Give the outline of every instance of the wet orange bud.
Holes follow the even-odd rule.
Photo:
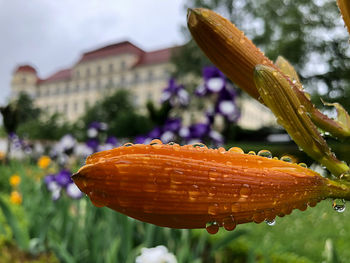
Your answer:
[[[254,83],[253,76],[255,65],[262,64],[274,67],[273,62],[268,59],[244,34],[241,30],[240,30],[228,20],[213,11],[202,8],[189,9],[187,21],[189,29],[194,40],[210,60],[229,78],[242,89],[252,96],[253,98],[258,99],[259,93]]]
[[[350,33],[350,1],[348,0],[337,0],[337,3],[342,15],[344,21],[349,33]]]
[[[160,226],[176,228],[205,228],[208,222],[207,230],[212,233],[216,232],[219,226],[223,226],[228,230],[233,230],[237,224],[252,222],[260,223],[265,220],[272,220],[277,216],[283,216],[291,213],[293,209],[305,210],[308,205],[313,206],[322,199],[333,195],[341,196],[340,192],[346,191],[336,184],[329,188],[330,181],[316,173],[300,165],[269,158],[268,151],[262,151],[255,155],[244,154],[236,148],[230,151],[190,145],[184,146],[174,145],[164,145],[159,142],[152,145],[131,144],[110,150],[97,153],[88,158],[85,165],[73,176],[73,180],[81,190],[87,194],[96,206],[106,206],[134,218]]]

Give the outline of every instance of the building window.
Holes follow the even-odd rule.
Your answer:
[[[102,70],[101,66],[99,66],[101,65],[97,66],[97,74],[101,74]]]
[[[79,92],[80,88],[79,84],[77,84],[76,87],[76,92]]]
[[[26,77],[22,77],[22,83],[26,83]]]
[[[126,65],[125,61],[121,61],[120,68],[121,66],[121,70],[125,70],[126,69]]]
[[[153,72],[151,69],[148,73],[148,81],[151,82],[153,81],[153,76],[154,78]]]
[[[76,72],[76,77],[79,78],[80,76],[80,71],[78,69]]]
[[[114,71],[114,65],[113,64],[109,64],[109,71],[110,73]]]
[[[50,96],[50,91],[48,86],[46,89],[46,96]]]
[[[139,76],[138,72],[135,72],[134,75],[134,82],[136,85],[139,81]]]
[[[78,103],[76,101],[74,104],[74,111],[77,112],[78,110]]]
[[[36,96],[39,97],[41,96],[41,92],[40,87],[38,90],[37,88]]]
[[[123,74],[120,78],[120,84],[122,87],[126,86],[126,80],[124,75]]]
[[[90,76],[90,68],[87,68],[86,71],[86,76]]]
[[[55,94],[58,95],[60,94],[60,88],[58,84],[56,87],[56,89]]]
[[[148,92],[147,95],[147,99],[148,101],[152,101],[153,99],[153,97],[152,92]]]
[[[102,84],[100,79],[98,79],[97,82],[97,90],[101,89]]]
[[[89,91],[90,89],[90,83],[88,81],[86,84],[86,90]]]
[[[66,84],[65,89],[65,93],[68,94],[69,92],[69,86],[70,85]]]
[[[68,104],[66,103],[65,102],[63,110],[65,114],[66,113],[67,115],[68,111]]]
[[[114,85],[113,80],[114,79],[110,78],[109,79],[107,87],[110,88],[112,88]]]
[[[170,73],[168,69],[165,69],[163,72],[163,77],[164,79],[168,79],[170,75]]]

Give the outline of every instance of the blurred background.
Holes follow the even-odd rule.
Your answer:
[[[302,212],[296,211],[285,218],[278,218],[275,225],[259,224],[239,225],[232,233],[222,230],[211,236],[205,230],[176,230],[158,227],[133,220],[108,209],[94,207],[72,182],[70,176],[83,164],[86,157],[95,152],[120,146],[126,143],[148,143],[156,137],[165,143],[174,142],[182,144],[204,143],[209,147],[240,147],[246,152],[267,149],[278,158],[288,155],[295,162],[302,162],[321,173],[325,171],[300,151],[278,124],[270,111],[242,92],[216,68],[210,62],[194,43],[186,27],[186,9],[190,7],[205,7],[215,10],[232,21],[240,29],[273,61],[281,54],[295,67],[305,88],[315,104],[331,117],[337,116],[333,108],[324,106],[322,102],[340,102],[349,112],[350,54],[348,36],[335,1],[327,0],[300,1],[278,0],[256,1],[222,0],[158,1],[62,1],[56,2],[37,0],[27,2],[15,1],[0,1],[1,60],[0,65],[0,109],[1,113],[0,142],[0,262],[231,262],[345,262],[350,253],[346,248],[350,243],[350,226],[346,221],[347,211],[334,212],[330,201],[324,201],[315,208]],[[349,162],[349,142],[338,143],[327,134],[323,134],[340,159]]]

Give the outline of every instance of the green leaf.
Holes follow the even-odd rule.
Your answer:
[[[0,208],[2,211],[4,216],[5,216],[7,223],[10,227],[14,237],[18,245],[22,250],[27,251],[28,251],[29,247],[29,236],[28,231],[26,228],[22,228],[20,227],[17,219],[13,214],[10,208],[6,202],[0,197]]]

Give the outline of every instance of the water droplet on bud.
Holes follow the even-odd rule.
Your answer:
[[[276,223],[275,219],[271,220],[265,220],[266,224],[270,226],[274,226]]]
[[[344,199],[334,199],[332,205],[333,209],[337,212],[342,213],[344,212],[346,208],[345,201]]]
[[[211,221],[213,222],[208,222],[206,225],[206,229],[209,234],[216,234],[218,232],[219,228],[219,226],[217,222],[215,221]]]
[[[280,159],[280,160],[285,162],[292,163],[293,162],[291,157],[287,155],[286,156],[282,156]]]
[[[257,155],[268,158],[272,158],[272,153],[270,151],[266,150],[263,150],[259,151]]]
[[[163,144],[161,140],[157,139],[153,139],[150,143],[150,145],[152,145]]]
[[[225,230],[229,231],[233,231],[236,227],[236,223],[233,216],[231,214],[231,216],[224,219],[223,221],[223,225],[225,229]]]

